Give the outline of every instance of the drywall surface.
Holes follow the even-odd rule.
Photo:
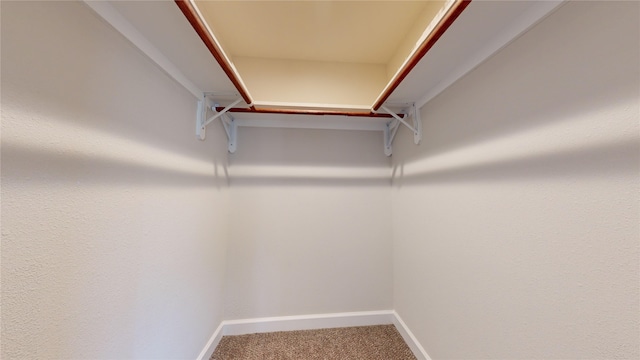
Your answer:
[[[404,130],[397,135],[393,157],[394,307],[433,359],[636,359],[640,357],[639,228],[639,33],[639,2],[570,2],[422,108],[424,138],[420,146],[397,140],[411,136]]]
[[[234,319],[392,309],[392,284],[389,159],[383,155],[382,132],[240,128],[238,135],[238,151],[230,157],[231,199],[230,236],[228,249],[225,318]]]
[[[208,129],[206,143],[194,139],[195,98],[167,76],[83,4],[76,2],[2,2],[2,317],[2,359],[61,359],[196,358],[222,319],[224,258],[227,234],[227,193],[225,136],[220,128]]]

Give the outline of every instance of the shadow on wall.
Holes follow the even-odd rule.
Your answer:
[[[328,178],[326,177],[300,177],[292,178],[291,176],[283,175],[282,176],[272,177],[248,176],[231,176],[231,184],[234,186],[261,186],[284,187],[296,186],[305,187],[309,186],[330,187],[356,187],[371,186],[386,187],[390,186],[391,181],[388,175],[383,177],[376,178],[364,177],[355,177],[351,178],[337,177]]]
[[[39,94],[42,101],[30,106],[24,103],[24,98],[31,98],[3,80],[2,111],[3,131],[2,135],[3,181],[18,181],[23,183],[54,184],[52,183],[150,185],[159,184],[163,185],[224,187],[228,185],[228,175],[226,153],[219,144],[214,143],[215,138],[222,135],[211,132],[211,142],[203,143],[185,134],[177,134],[183,124],[173,121],[172,117],[164,118],[156,115],[155,121],[173,128],[166,131],[176,136],[169,150],[146,142],[145,136],[132,132],[125,136],[102,130],[100,124],[105,123],[135,122],[142,124],[149,122],[149,118],[132,118],[102,117],[82,108],[82,103],[68,102],[64,104],[66,110],[58,109],[62,104],[45,106],[50,97]],[[192,99],[186,97],[174,105],[184,111]],[[186,154],[184,150],[188,153],[200,152],[209,159],[203,159]]]
[[[230,181],[232,185],[249,186],[255,185],[276,186],[390,186],[390,159],[383,154],[382,133],[378,131],[356,131],[256,128],[241,128],[239,132],[238,151],[229,157]]]
[[[220,139],[224,138],[222,126],[211,126],[207,143],[196,140],[194,127],[197,99],[169,78],[131,45],[122,41],[121,36],[91,16],[76,16],[73,23],[63,21],[71,14],[90,13],[84,4],[59,2],[33,7],[9,2],[1,4],[9,16],[2,17],[2,78],[3,136],[2,151],[8,160],[24,156],[19,172],[27,176],[28,165],[37,163],[39,169],[46,168],[52,171],[47,181],[58,181],[81,174],[87,182],[116,182],[178,184],[186,180],[185,185],[199,183],[212,185],[226,175],[226,153]],[[116,48],[103,46],[103,44],[122,44]],[[32,41],[21,41],[27,39],[39,39],[36,46]],[[74,164],[82,164],[72,171],[68,171]],[[3,174],[14,176],[13,171]]]
[[[163,148],[193,158],[209,161],[210,153],[199,151],[199,146],[186,146],[178,138],[189,135],[188,141],[195,140],[196,99],[155,65],[132,45],[122,40],[122,36],[108,26],[96,21],[94,14],[75,17],[73,23],[64,20],[71,14],[91,13],[85,4],[72,2],[54,2],[36,7],[20,6],[19,2],[7,2],[2,4],[9,16],[2,16],[2,87],[9,86],[14,89],[10,99],[3,96],[3,103],[8,101],[33,111],[38,117],[47,118],[51,113],[58,114],[55,119],[62,123],[67,122],[73,125]],[[175,99],[176,103],[188,104],[189,113],[185,114],[183,106],[162,104],[163,99]],[[75,116],[69,109],[90,114],[93,118]],[[121,44],[116,49],[103,44]],[[21,41],[21,39],[38,39],[37,44],[31,41]]]
[[[175,99],[174,106],[163,107],[167,112],[156,110],[145,115],[134,113],[145,108],[133,107],[123,111],[119,105],[112,106],[112,111],[97,112],[81,99],[60,98],[57,94],[44,93],[38,90],[28,91],[21,86],[5,80],[3,63],[2,105],[3,115],[2,153],[9,163],[2,165],[17,171],[6,172],[4,177],[29,176],[29,166],[33,166],[34,171],[50,170],[50,180],[56,181],[74,175],[82,175],[87,182],[114,183],[180,184],[179,178],[189,181],[185,185],[201,182],[205,185],[222,185],[228,182],[227,155],[221,140],[224,136],[222,126],[210,126],[208,141],[197,141],[191,120],[195,119],[196,99],[180,90],[177,94],[186,95]],[[11,159],[21,159],[19,166],[9,166]],[[25,103],[24,99],[38,98],[37,102]],[[97,98],[109,97],[112,93],[93,96]],[[140,98],[151,98],[146,95]]]
[[[599,178],[624,174],[632,176],[638,174],[639,166],[629,166],[629,159],[637,158],[640,151],[640,143],[635,139],[629,139],[616,143],[607,144],[581,149],[574,149],[553,153],[506,159],[491,160],[481,159],[476,162],[460,166],[451,166],[440,169],[434,169],[416,170],[415,167],[410,167],[413,171],[406,173],[404,164],[394,167],[392,174],[396,186],[445,183],[487,182],[559,178],[586,177]]]
[[[627,11],[629,3],[614,2],[607,4],[609,10],[619,14],[615,23],[601,21],[597,7],[580,6],[578,20],[564,27],[561,37],[550,27],[537,27],[535,35],[548,41],[529,41],[526,34],[463,78],[422,108],[424,138],[420,146],[397,146],[393,169],[394,183],[398,185],[431,182],[494,181],[504,179],[618,175],[622,173],[637,174],[639,166],[629,166],[630,160],[638,157],[639,146],[638,129],[640,89],[640,30],[626,37],[613,37],[609,34],[629,33],[628,29],[638,29],[637,12]]]
[[[3,161],[3,181],[19,180],[25,184],[32,183],[51,185],[55,184],[74,182],[79,185],[104,184],[119,184],[131,186],[147,186],[152,185],[198,187],[227,187],[226,167],[218,165],[216,161],[194,169],[186,169],[180,166],[173,168],[171,163],[159,163],[101,157],[89,154],[61,154],[54,151],[47,151],[3,143],[2,147]]]

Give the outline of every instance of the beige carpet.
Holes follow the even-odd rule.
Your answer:
[[[216,360],[284,360],[320,359],[359,360],[415,360],[415,357],[393,325],[381,325],[379,326],[370,326],[313,330],[267,333],[231,336],[224,336],[215,350],[211,359]]]

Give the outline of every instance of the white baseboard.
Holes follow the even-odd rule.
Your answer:
[[[197,360],[206,360],[210,359],[215,349],[219,343],[223,335],[224,321],[220,323],[220,324],[214,332],[207,343],[204,348],[200,353],[197,358]]]
[[[198,357],[198,360],[208,360],[219,343],[222,337],[226,335],[238,335],[269,332],[303,330],[358,326],[382,325],[393,324],[406,342],[418,360],[432,360],[396,312],[392,310],[384,310],[382,311],[372,311],[307,315],[231,320],[222,321]]]
[[[342,327],[393,324],[393,310],[375,311],[323,314],[275,317],[224,321],[223,335],[237,335],[257,333],[283,331],[304,330]]]
[[[425,350],[398,314],[393,310],[393,317],[394,321],[393,323],[398,331],[401,335],[418,360],[431,360],[430,356],[429,356]]]

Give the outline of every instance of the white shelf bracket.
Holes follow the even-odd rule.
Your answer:
[[[234,153],[237,147],[237,122],[227,112],[242,101],[242,98],[239,98],[227,106],[220,112],[217,111],[218,104],[213,103],[205,95],[198,103],[196,125],[196,135],[200,140],[204,140],[206,137],[206,126],[215,120],[220,119],[228,138],[228,149],[230,153]],[[207,118],[210,109],[213,113],[213,115]]]
[[[384,149],[385,155],[390,156],[392,155],[392,147],[393,141],[401,124],[405,125],[408,129],[412,131],[414,135],[414,144],[419,144],[422,138],[422,124],[419,111],[413,102],[408,110],[403,112],[408,115],[408,118],[411,118],[412,124],[410,124],[397,114],[385,106],[380,107],[386,112],[391,115],[394,119],[386,124],[386,126],[383,131],[384,141]]]
[[[384,151],[386,156],[392,156],[392,144],[400,124],[396,119],[387,123],[383,131],[384,139],[384,147],[385,145]]]
[[[224,115],[220,117],[221,121],[223,125],[228,138],[228,149],[229,153],[235,153],[237,146],[237,135],[238,123],[233,117],[228,114],[224,114]]]

